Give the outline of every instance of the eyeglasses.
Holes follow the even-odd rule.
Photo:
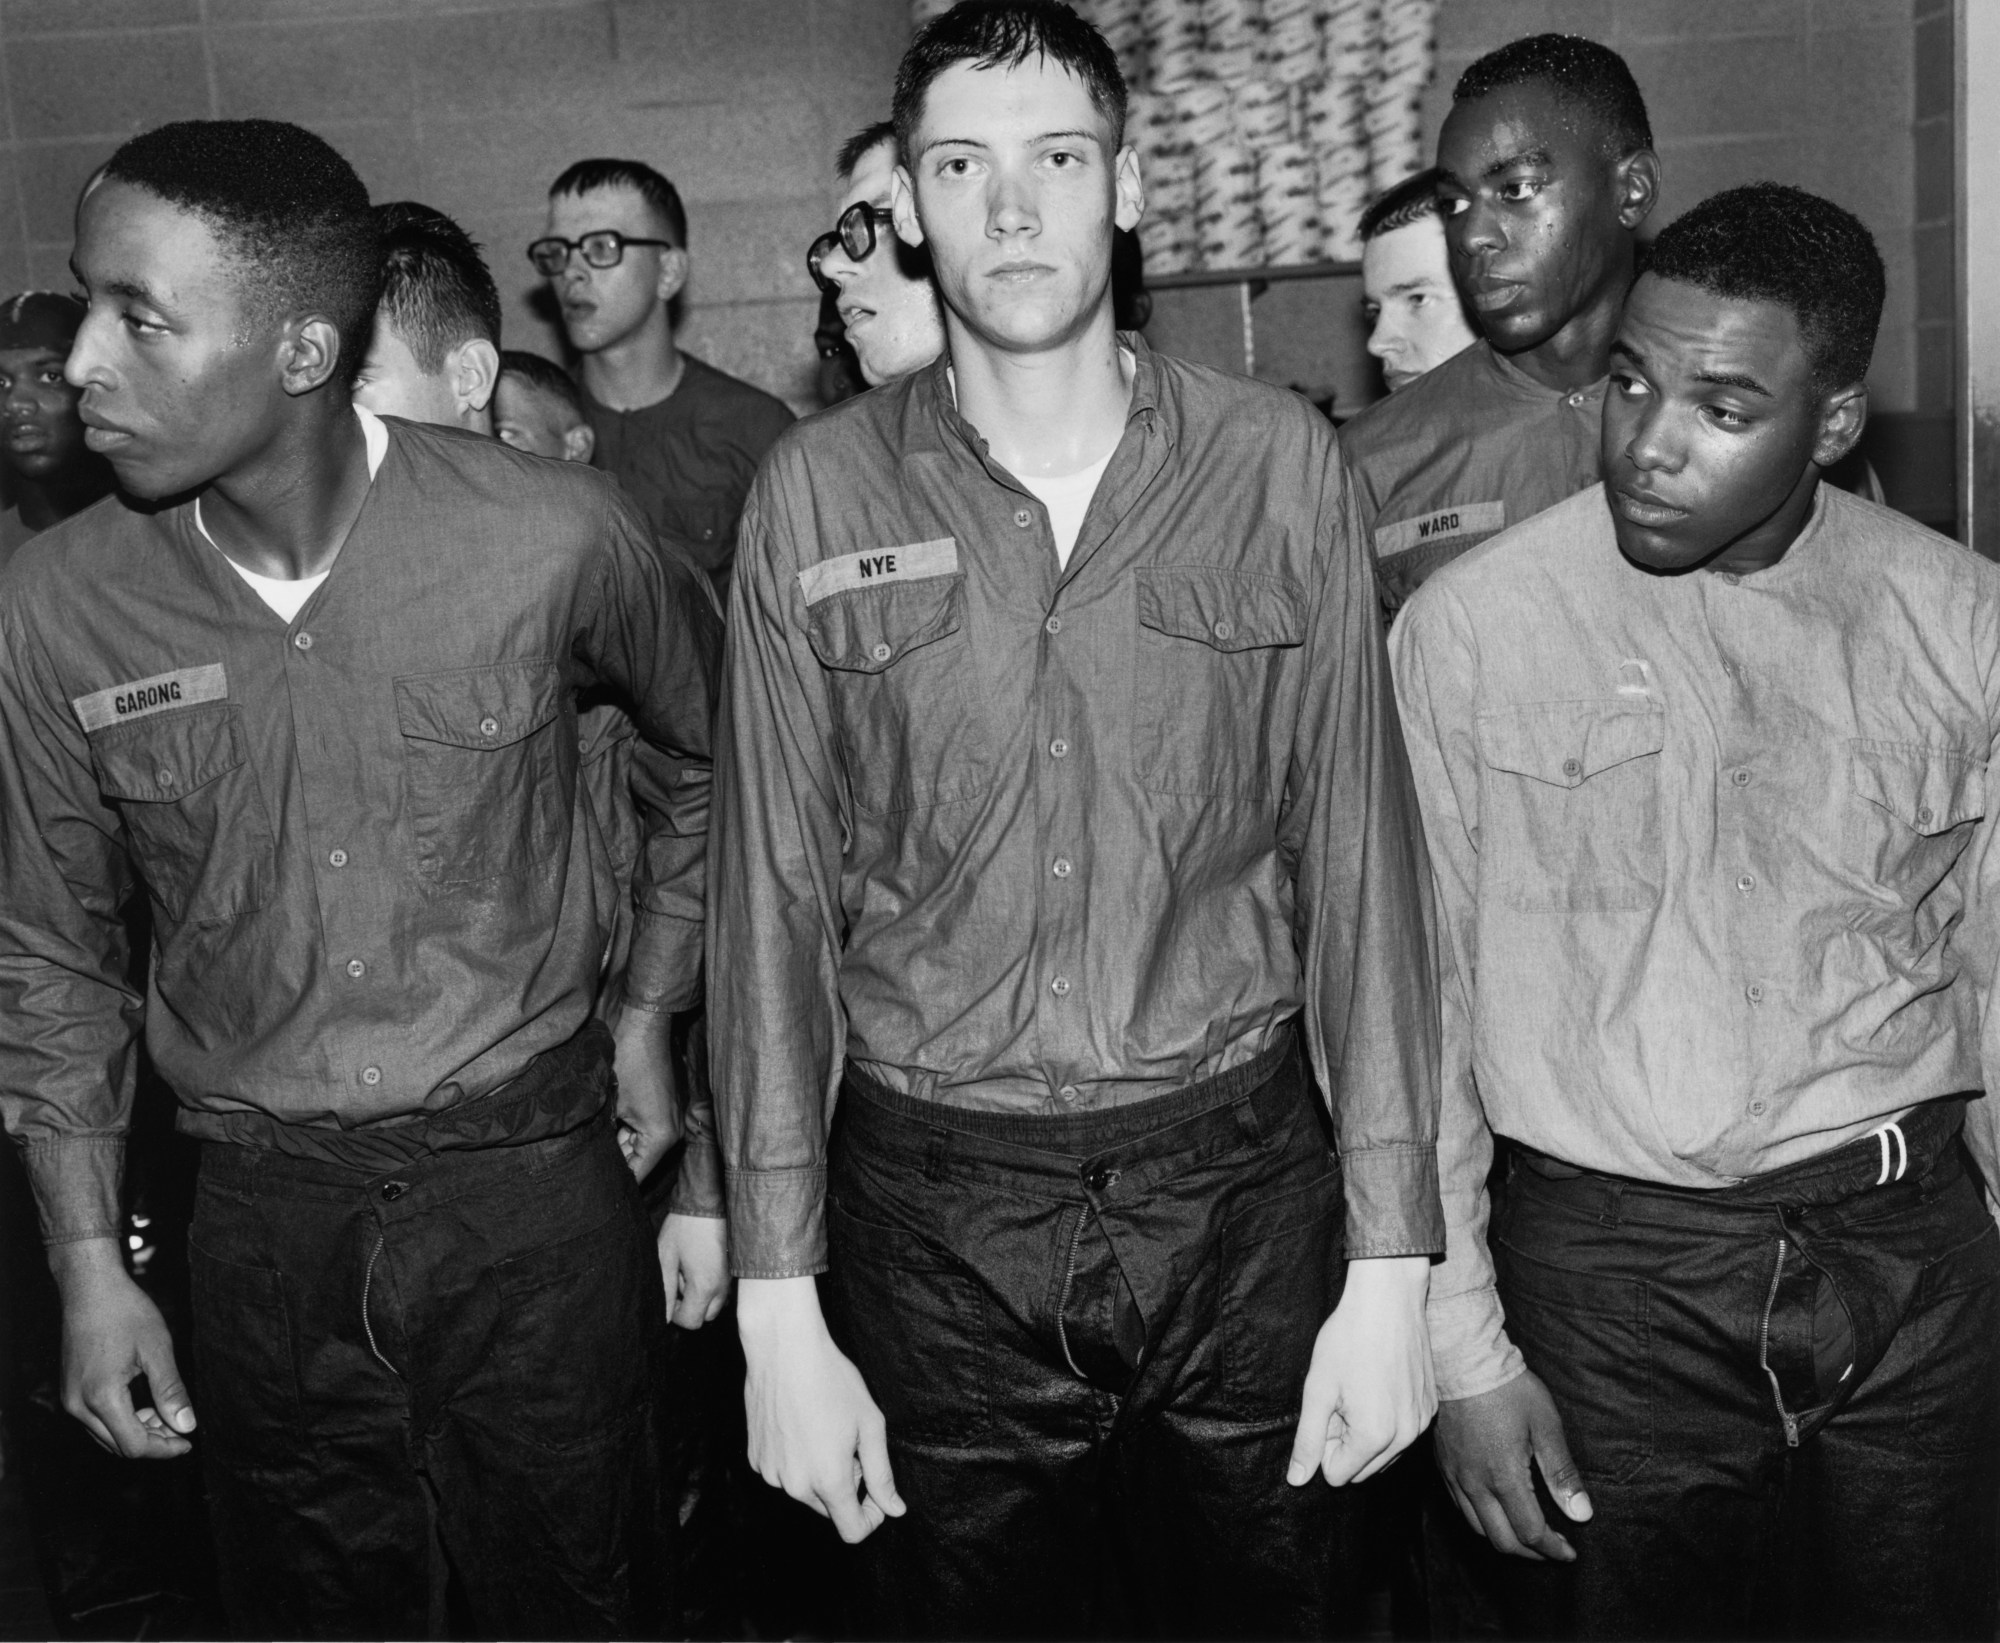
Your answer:
[[[822,261],[838,245],[852,262],[861,262],[873,253],[878,243],[877,226],[893,224],[893,211],[864,201],[854,204],[841,214],[834,229],[812,241],[807,254],[808,269],[815,283],[824,291],[838,291],[838,285],[822,273]]]
[[[592,231],[576,241],[552,235],[532,242],[527,249],[527,256],[540,273],[548,277],[559,276],[566,270],[573,252],[580,251],[586,264],[592,268],[605,269],[620,265],[628,246],[675,248],[674,243],[665,239],[631,237],[614,230]]]

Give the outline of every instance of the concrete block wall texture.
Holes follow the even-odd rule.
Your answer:
[[[173,118],[268,116],[310,126],[349,155],[376,199],[418,198],[457,217],[485,247],[506,303],[506,343],[560,357],[558,333],[530,304],[539,283],[522,251],[540,230],[547,185],[568,161],[596,154],[641,158],[674,179],[688,205],[693,274],[684,302],[683,341],[698,354],[806,409],[814,406],[816,293],[804,269],[804,248],[830,222],[832,155],[847,134],[886,114],[893,69],[908,38],[908,0],[0,0],[0,225],[0,295],[30,284],[66,289],[73,205],[80,184],[126,135]]]
[[[1425,129],[1432,150],[1459,73],[1481,54],[1522,35],[1549,30],[1584,34],[1624,54],[1645,96],[1664,170],[1664,192],[1651,223],[1657,229],[1709,194],[1740,183],[1769,179],[1809,188],[1851,209],[1875,233],[1888,272],[1888,299],[1871,379],[1873,405],[1886,412],[1949,406],[1951,137],[1918,123],[1918,91],[1941,74],[1943,110],[1949,116],[1951,89],[1950,0],[1441,0],[1437,76],[1427,95]],[[1942,54],[1938,51],[1935,13],[1943,14]]]

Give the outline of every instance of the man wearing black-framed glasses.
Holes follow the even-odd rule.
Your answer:
[[[661,534],[684,543],[725,592],[742,503],[763,454],[794,416],[781,401],[679,349],[670,306],[686,285],[690,270],[686,214],[674,184],[643,161],[587,158],[568,167],[551,185],[546,233],[527,248],[529,259],[550,285],[569,345],[579,354],[585,414],[596,436],[593,464],[614,474]]]
[[[834,293],[847,340],[870,387],[897,380],[934,361],[945,348],[937,295],[924,253],[903,244],[895,235],[889,203],[897,159],[893,124],[885,120],[865,128],[844,145],[837,161],[839,188],[836,227],[813,242],[807,253],[808,270],[822,290]]]

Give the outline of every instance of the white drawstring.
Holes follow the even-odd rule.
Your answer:
[[[1881,1150],[1881,1167],[1876,1185],[1880,1186],[1892,1180],[1891,1163],[1890,1134],[1894,1134],[1896,1145],[1896,1160],[1892,1179],[1901,1180],[1906,1172],[1908,1158],[1906,1141],[1897,1121],[1891,1120],[1872,1132],[1878,1140]]]

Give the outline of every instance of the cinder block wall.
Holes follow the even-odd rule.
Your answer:
[[[1875,407],[1890,412],[1949,405],[1951,159],[1948,133],[1916,147],[1918,18],[1942,12],[1944,106],[1948,113],[1951,75],[1948,0],[1441,0],[1438,73],[1428,95],[1426,131],[1433,148],[1457,76],[1474,58],[1515,37],[1548,29],[1580,33],[1613,46],[1625,56],[1646,98],[1665,173],[1664,196],[1652,222],[1659,227],[1713,192],[1739,183],[1767,179],[1788,182],[1824,194],[1851,209],[1876,235],[1888,272],[1888,301],[1871,379]],[[1919,291],[1942,277],[1946,284],[1941,310],[1932,292],[1921,313],[1944,319],[1942,375],[1938,372],[1936,326],[1926,319],[1925,366],[1919,372]],[[1942,211],[1947,227],[1918,229],[1920,188],[1928,218]],[[1929,174],[1918,181],[1919,152]]]
[[[72,209],[79,185],[126,135],[172,118],[264,116],[286,118],[318,130],[353,160],[376,199],[419,198],[457,217],[486,247],[507,304],[507,343],[555,354],[556,336],[528,305],[537,283],[522,248],[540,230],[546,186],[565,163],[590,154],[646,159],[676,181],[688,203],[694,267],[682,338],[694,351],[805,408],[813,404],[815,294],[802,264],[806,244],[828,224],[831,153],[849,132],[885,114],[894,66],[908,37],[908,0],[0,0],[0,66],[6,118],[0,146],[0,223],[0,296],[29,284],[67,289]]]

